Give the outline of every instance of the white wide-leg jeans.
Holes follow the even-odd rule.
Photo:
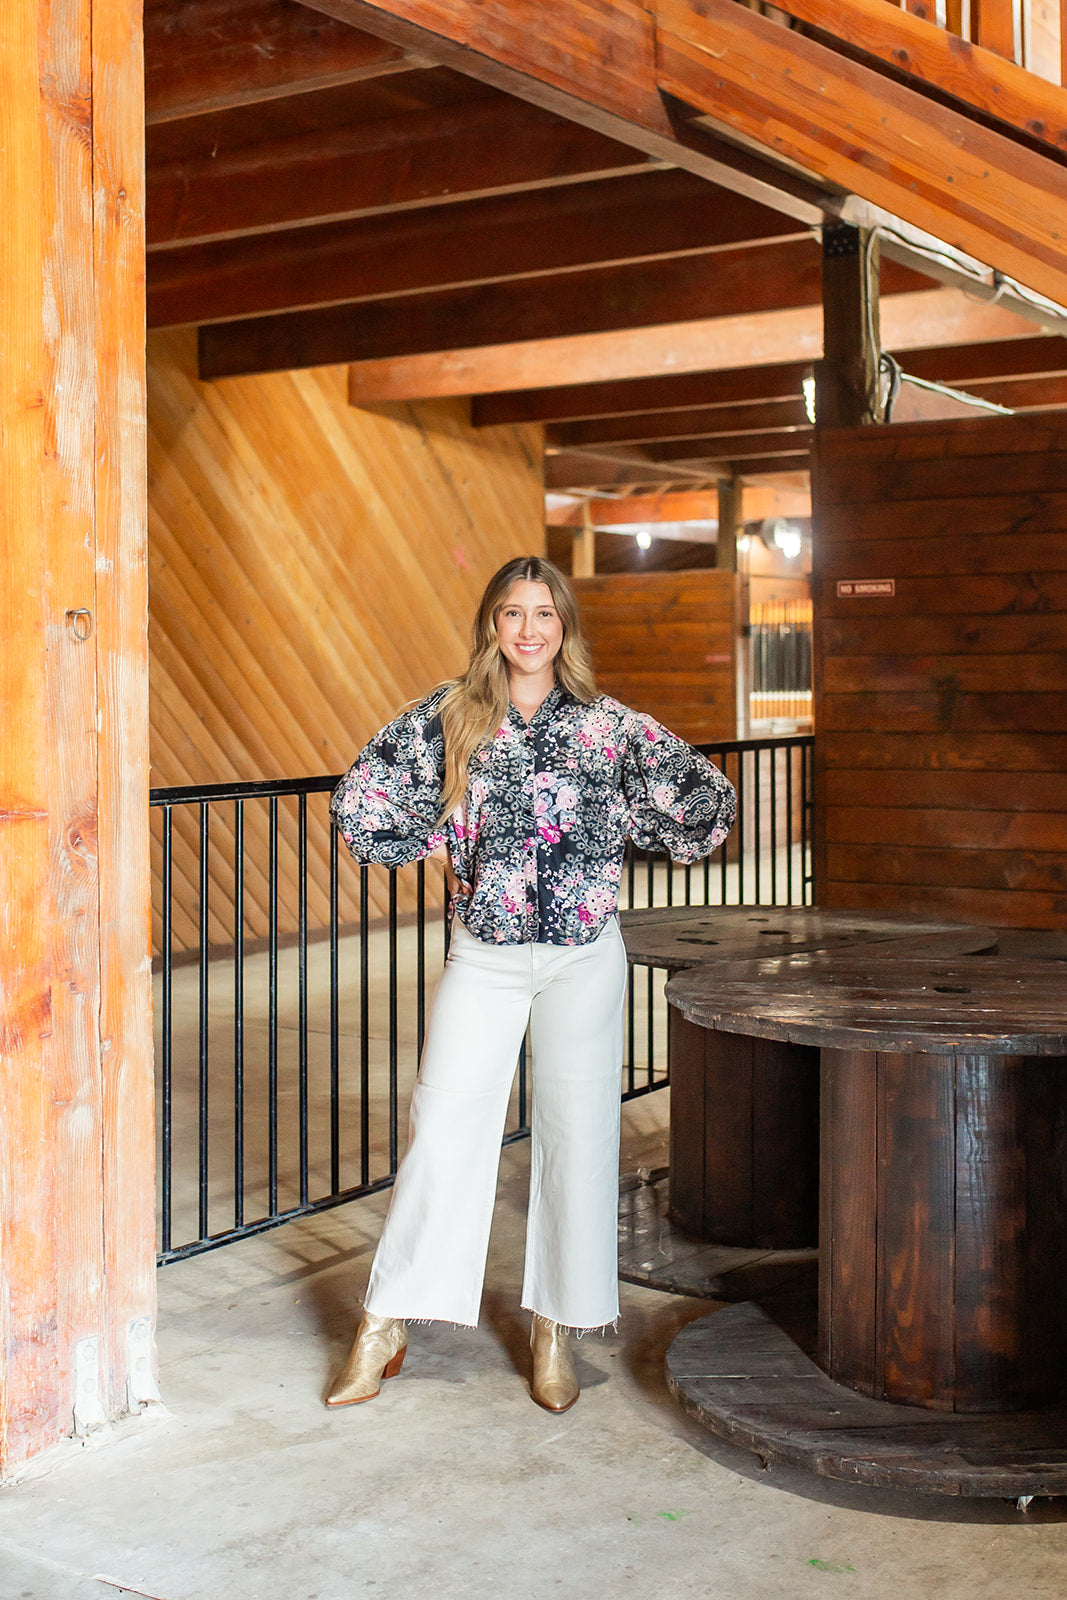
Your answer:
[[[408,1149],[400,1167],[370,1278],[365,1309],[379,1316],[477,1325],[505,1120],[521,1042],[530,1024],[532,1051],[531,1176],[522,1305],[573,1329],[602,1327],[618,1317],[617,1221],[623,1001],[626,982],[626,954],[617,922],[612,918],[596,940],[584,946],[494,945],[478,940],[456,919],[446,965],[434,996],[418,1080],[412,1100]]]

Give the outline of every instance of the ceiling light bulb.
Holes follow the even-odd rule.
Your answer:
[[[651,547],[652,537],[646,529],[642,529],[636,533],[636,542],[639,548],[646,551]]]
[[[773,537],[774,543],[787,559],[793,559],[800,555],[803,543],[803,536],[800,530],[794,525],[788,522],[779,522],[775,524]]]

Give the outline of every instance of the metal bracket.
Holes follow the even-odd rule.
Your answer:
[[[127,1403],[130,1412],[137,1412],[143,1404],[159,1402],[161,1397],[152,1366],[153,1343],[151,1319],[147,1316],[133,1319],[129,1324],[127,1334]]]
[[[73,1348],[74,1374],[74,1433],[79,1436],[86,1436],[92,1428],[105,1425],[107,1421],[100,1394],[99,1367],[99,1349],[97,1336],[91,1336],[76,1342]]]

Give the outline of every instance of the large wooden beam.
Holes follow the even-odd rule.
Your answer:
[[[601,333],[362,362],[349,368],[349,393],[353,404],[449,395],[481,395],[586,383],[599,384],[664,373],[691,373],[814,361],[822,352],[822,315],[819,307],[800,308]],[[999,306],[978,304],[958,289],[936,289],[885,297],[881,309],[884,345],[894,351],[974,342],[981,339],[1015,339],[1033,333],[1033,325]]]
[[[0,8],[0,191],[6,196],[0,242],[0,560],[9,607],[0,673],[5,729],[0,766],[0,1105],[0,1478],[13,1474],[76,1428],[86,1431],[150,1398],[154,1301],[154,1145],[149,905],[143,294],[143,120],[140,6],[136,0],[26,0]]]
[[[657,80],[660,86],[711,120],[715,127],[743,136],[968,253],[1061,305],[1067,303],[1067,186],[1059,163],[925,98],[916,91],[728,0],[657,0]]]
[[[801,237],[793,220],[682,172],[654,170],[623,177],[299,229],[153,253],[148,262],[148,320],[153,327],[199,324],[447,287],[469,287],[532,274],[655,260],[679,254],[706,253],[762,239]]]
[[[290,0],[147,0],[144,15],[145,59],[145,121],[151,125],[409,70],[414,65],[409,55],[399,47],[320,15]]]
[[[654,157],[780,210],[811,227],[820,223],[828,194],[815,182],[742,149],[678,125],[659,91],[656,75],[654,17],[641,0],[611,0],[610,5],[582,0],[305,0],[313,9],[373,33],[513,95],[630,144]]]
[[[786,0],[785,12],[822,30],[829,41],[840,40],[915,80],[918,84],[948,96],[1033,138],[1067,152],[1067,92],[988,48],[969,43],[923,15],[921,6],[888,9],[884,0]]]
[[[483,96],[477,100],[344,127],[233,147],[150,165],[148,177],[149,247],[194,243],[379,212],[646,170],[649,162],[640,152],[531,106],[502,96]]]
[[[389,359],[472,346],[534,341],[612,329],[640,328],[716,314],[726,316],[815,303],[822,292],[818,244],[806,237],[705,254],[552,276],[536,276],[468,290],[447,291],[209,326],[200,330],[200,376],[208,378],[334,363]],[[925,281],[908,268],[891,265],[888,288],[904,291]]]
[[[746,406],[712,406],[685,411],[675,410],[552,426],[546,429],[546,443],[559,448],[586,448],[592,445],[645,444],[652,441],[682,441],[738,433],[788,429],[807,426],[809,421],[798,382],[795,396]]]

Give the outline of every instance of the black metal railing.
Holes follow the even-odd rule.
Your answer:
[[[181,1259],[390,1186],[400,1155],[400,1116],[418,1069],[429,997],[447,948],[442,874],[424,862],[394,871],[354,864],[340,845],[328,815],[328,797],[337,776],[153,790],[160,1263]],[[811,898],[812,738],[724,742],[703,748],[734,782],[739,802],[736,828],[714,859],[683,868],[651,853],[628,851],[620,905],[809,903]],[[631,969],[621,1098],[630,1100],[668,1086],[663,970]],[[505,1144],[528,1134],[528,1079],[525,1047],[520,1058]]]

